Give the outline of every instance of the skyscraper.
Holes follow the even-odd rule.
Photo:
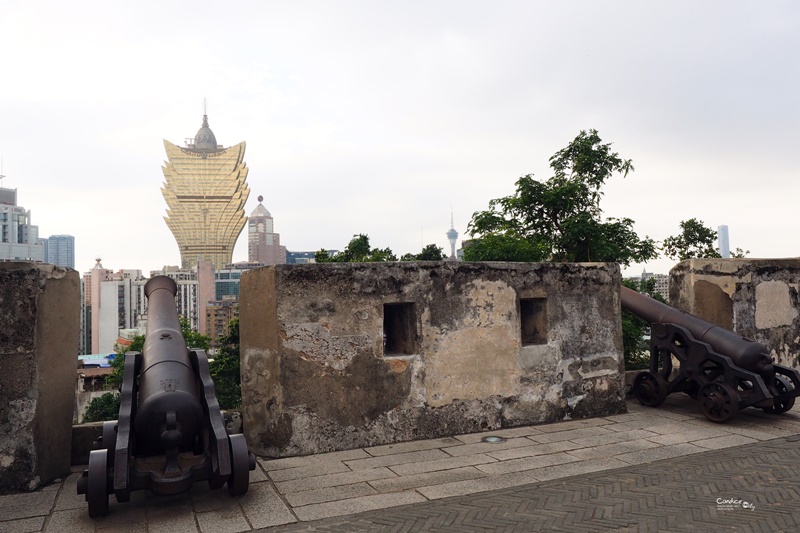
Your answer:
[[[730,256],[729,234],[727,225],[719,225],[718,228],[718,244],[720,256],[723,258],[729,258]]]
[[[45,258],[43,240],[38,238],[38,226],[31,224],[31,212],[17,205],[17,189],[0,188],[0,260],[22,260],[42,262]]]
[[[181,268],[194,268],[200,260],[211,262],[217,269],[231,263],[234,246],[246,222],[243,208],[250,193],[246,181],[248,170],[244,162],[245,142],[226,148],[217,144],[215,136],[208,124],[207,115],[203,115],[202,125],[193,139],[188,141],[186,147],[180,147],[163,140],[168,160],[162,168],[165,180],[162,192],[168,207],[165,221],[175,237],[181,256]]]
[[[280,245],[280,235],[274,232],[274,219],[263,204],[263,196],[258,196],[259,203],[250,216],[248,222],[248,261],[266,264],[286,264],[286,249]]]
[[[47,249],[45,262],[60,266],[74,269],[74,237],[70,235],[53,235],[48,237],[47,242]]]

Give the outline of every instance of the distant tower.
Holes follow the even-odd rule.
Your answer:
[[[449,258],[451,260],[456,260],[456,242],[459,234],[454,228],[452,210],[451,212],[451,227],[446,234],[451,246],[451,254]]]
[[[263,204],[263,196],[258,196],[259,204],[250,215],[248,223],[248,261],[266,264],[282,264],[286,263],[285,250],[280,244],[280,235],[274,232],[274,220],[270,213]]]
[[[68,235],[52,235],[46,240],[47,244],[47,249],[45,262],[59,266],[66,267],[74,269],[74,236]]]
[[[730,250],[728,229],[728,225],[719,225],[718,228],[718,244],[720,256],[723,258],[730,258]]]
[[[250,194],[246,181],[248,170],[244,162],[245,142],[226,148],[218,144],[204,113],[202,125],[193,139],[188,140],[185,149],[163,140],[168,159],[162,169],[166,181],[161,190],[168,207],[165,221],[175,237],[181,256],[182,268],[194,268],[200,260],[213,263],[216,269],[221,269],[231,262],[235,243],[246,223],[243,207]]]
[[[44,241],[38,237],[38,226],[31,224],[31,211],[17,205],[17,189],[12,189],[0,187],[0,260],[44,262],[45,258]]]

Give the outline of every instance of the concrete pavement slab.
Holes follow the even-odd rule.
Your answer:
[[[445,459],[451,456],[438,449],[420,450],[419,451],[387,455],[365,459],[345,460],[344,464],[352,470],[363,469],[369,469],[379,467],[386,467],[390,466],[423,461],[429,461]]]
[[[44,528],[45,516],[39,516],[41,517],[28,518],[24,518],[6,522],[0,522],[0,533],[27,533],[40,532]]]
[[[614,431],[607,425],[602,426],[597,426],[581,428],[564,431],[556,431],[540,435],[535,435],[526,437],[535,442],[544,444],[553,442],[571,440],[581,438],[598,436],[610,434]]]
[[[378,467],[380,468],[365,469],[353,471],[309,477],[282,482],[276,482],[275,485],[281,494],[286,494],[292,492],[296,492],[343,485],[379,479],[389,479],[398,477],[395,473],[386,467]]]
[[[599,417],[597,418],[578,419],[574,420],[556,422],[548,424],[533,426],[535,428],[540,432],[545,433],[560,432],[583,428],[600,426],[609,424],[605,418]]]
[[[524,485],[537,481],[535,477],[528,471],[524,472],[515,472],[510,474],[498,476],[498,475],[485,477],[469,480],[452,482],[418,488],[417,491],[430,500],[460,496]]]
[[[445,448],[444,451],[448,454],[455,457],[488,453],[494,451],[521,447],[530,446],[532,441],[527,437],[518,437],[514,438],[509,438],[503,442],[483,442],[479,441],[474,443]],[[492,433],[484,435],[484,437],[496,434]]]
[[[285,495],[286,499],[293,508],[316,503],[321,503],[339,500],[371,495],[379,493],[366,482],[352,484],[333,487],[329,487],[299,492],[292,492]]]
[[[712,449],[721,449],[730,447],[756,443],[758,441],[754,439],[740,435],[733,434],[729,434],[724,436],[702,440],[693,441],[692,444],[703,448]]]
[[[358,449],[346,450],[308,456],[299,456],[275,459],[265,458],[256,459],[266,472],[299,467],[303,467],[334,462],[338,462],[352,459],[367,458],[371,457],[367,452],[359,448]]]
[[[504,461],[554,453],[566,451],[581,447],[570,441],[557,441],[552,443],[540,444],[532,444],[527,446],[516,448],[487,452],[487,455],[497,460]]]
[[[247,493],[238,497],[238,502],[247,520],[253,528],[260,528],[296,522],[297,518],[271,485],[265,482],[251,485]]]
[[[454,457],[447,457],[443,459],[402,464],[389,466],[389,468],[399,476],[405,476],[414,475],[426,472],[431,472],[452,469],[486,463],[496,462],[497,461],[488,454],[477,454]]]
[[[616,456],[659,447],[659,444],[650,441],[645,439],[637,439],[635,440],[626,441],[600,446],[583,448],[572,450],[566,453],[582,460],[589,460]]]
[[[425,498],[415,491],[403,491],[395,493],[375,495],[349,499],[326,503],[309,505],[296,508],[294,510],[300,520],[306,521],[329,517],[358,513],[375,509],[382,509],[395,506],[424,502]]]
[[[583,474],[615,469],[627,466],[629,465],[615,458],[607,457],[563,464],[531,470],[527,473],[539,481],[546,481],[556,479],[560,479]]]
[[[470,466],[448,470],[443,470],[400,476],[390,479],[382,479],[371,481],[368,483],[380,493],[393,492],[409,489],[460,481],[485,477],[486,474]]]
[[[38,516],[47,516],[53,508],[58,491],[56,490],[50,490],[48,491],[39,491],[27,493],[22,493],[0,496],[0,522]]]
[[[567,453],[562,452],[552,454],[516,459],[500,462],[478,465],[474,467],[484,472],[489,475],[498,475],[531,470],[543,467],[556,465],[578,461],[578,458]]]
[[[403,453],[433,449],[449,446],[464,444],[456,438],[448,437],[438,439],[411,441],[365,448],[364,449],[368,454],[375,457],[393,454]]]
[[[306,477],[345,472],[351,471],[342,461],[326,461],[304,466],[299,466],[272,471],[268,471],[270,478],[274,481],[284,481],[304,478]],[[361,460],[370,460],[377,459],[367,455],[368,459]]]
[[[660,460],[698,453],[706,450],[698,446],[691,444],[674,444],[676,445],[660,446],[645,450],[622,454],[615,456],[615,458],[629,464],[638,464],[647,463]]]
[[[252,529],[245,519],[238,505],[227,508],[203,513],[198,513],[196,517],[199,528],[202,533],[238,533],[248,531]]]

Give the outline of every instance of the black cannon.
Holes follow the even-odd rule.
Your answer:
[[[644,405],[659,406],[671,392],[684,392],[698,401],[705,416],[715,422],[724,422],[734,417],[740,409],[755,406],[772,413],[783,413],[791,409],[800,390],[800,374],[797,370],[774,363],[766,346],[684,312],[679,311],[654,299],[623,286],[621,290],[622,307],[651,323],[650,369],[636,375],[633,386],[633,395]]]
[[[181,330],[175,302],[176,284],[170,277],[158,276],[149,280],[144,288],[148,301],[147,333],[142,353],[130,352],[125,357],[118,421],[104,422],[102,435],[91,452],[87,469],[79,480],[77,492],[85,495],[91,518],[107,514],[109,494],[114,493],[118,502],[129,502],[131,491],[150,488],[156,494],[176,494],[189,489],[194,482],[207,480],[211,489],[219,489],[227,482],[231,495],[244,494],[248,489],[249,471],[255,469],[255,456],[249,452],[243,434],[227,435],[209,369],[207,357],[203,350],[187,349]]]

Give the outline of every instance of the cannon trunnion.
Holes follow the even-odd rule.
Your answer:
[[[746,338],[692,315],[680,311],[623,286],[621,290],[622,307],[651,323],[650,369],[636,375],[633,386],[633,394],[642,404],[655,407],[661,404],[671,392],[684,392],[698,400],[702,411],[707,418],[715,422],[725,422],[736,416],[739,410],[748,407],[759,407],[768,412],[779,414],[791,409],[800,390],[800,371],[774,363],[766,346]]]
[[[91,518],[108,514],[108,495],[114,493],[118,502],[128,502],[132,490],[149,489],[158,494],[175,494],[188,490],[194,482],[207,481],[211,489],[218,489],[227,483],[230,493],[235,495],[247,493],[250,471],[255,469],[255,456],[248,451],[244,435],[227,435],[204,350],[187,349],[181,330],[175,302],[177,287],[173,279],[157,275],[145,284],[145,294],[148,299],[148,324],[143,353],[129,352],[125,359],[118,421],[104,422],[103,433],[90,454],[88,467],[79,480],[77,492],[85,495]]]

